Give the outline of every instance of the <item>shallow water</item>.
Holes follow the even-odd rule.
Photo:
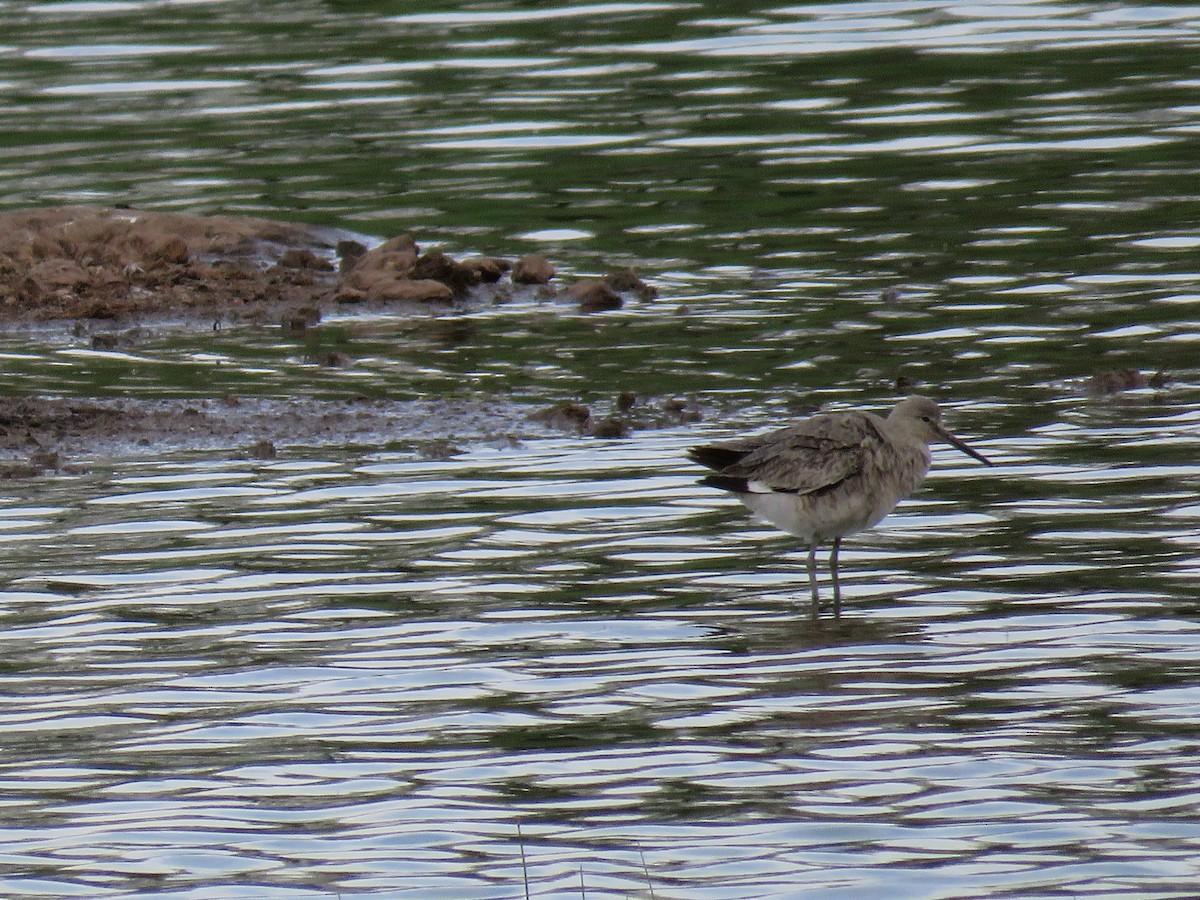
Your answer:
[[[133,347],[101,353],[66,328],[0,335],[0,388],[10,394],[143,399],[456,400],[504,409],[504,428],[460,422],[351,446],[285,446],[271,462],[238,458],[245,444],[187,453],[153,446],[77,459],[87,471],[6,481],[0,494],[4,581],[0,595],[0,894],[15,897],[521,897],[572,898],[1192,896],[1198,854],[1200,425],[1197,159],[1200,7],[1036,3],[999,6],[893,2],[786,6],[655,3],[391,9],[360,3],[88,2],[5,5],[3,204],[94,202],[270,215],[386,236],[407,230],[451,253],[547,251],[569,278],[632,263],[658,287],[661,299],[590,317],[534,295],[464,312],[475,331],[452,344],[414,337],[398,317],[341,313],[305,337],[247,325],[212,331],[150,323]],[[803,549],[698,485],[686,447],[827,406],[888,407],[901,377],[944,402],[951,426],[999,464],[990,470],[940,447],[927,487],[843,551],[846,617],[808,624]],[[508,441],[527,409],[578,398],[603,410],[628,389],[652,406],[677,396],[700,404],[704,421],[639,429],[620,441],[558,436]],[[1115,367],[1169,372],[1167,386],[1095,397],[1084,379]],[[461,453],[428,460],[409,438],[449,437]],[[347,369],[314,364],[314,351],[335,348],[354,359]]]

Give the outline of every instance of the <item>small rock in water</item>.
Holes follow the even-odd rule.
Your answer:
[[[319,355],[314,361],[323,367],[344,368],[350,366],[353,361],[352,357],[347,353],[340,351],[329,351]]]
[[[366,246],[355,240],[342,240],[337,243],[336,250],[339,260],[339,272],[344,275],[350,270],[367,251]]]
[[[579,403],[568,401],[564,401],[533,413],[530,418],[556,429],[583,433],[588,430],[591,422],[591,413],[588,407]]]
[[[1135,369],[1125,368],[1096,373],[1085,382],[1085,391],[1092,396],[1105,396],[1129,390],[1147,387],[1150,382],[1143,373]]]
[[[657,290],[639,277],[633,269],[627,268],[612,272],[604,276],[603,281],[615,291],[633,294],[643,301],[655,299],[658,295]]]
[[[629,412],[637,404],[638,398],[636,393],[632,391],[623,391],[616,397],[616,407],[621,413]]]
[[[278,264],[281,268],[300,269],[307,269],[321,271],[331,271],[335,268],[328,260],[317,255],[307,248],[291,248],[284,252],[280,258]]]
[[[507,260],[489,257],[475,257],[463,261],[461,265],[473,273],[476,282],[490,284],[497,283],[504,273],[511,270],[511,265]]]
[[[883,289],[881,293],[881,299],[886,303],[892,304],[898,302],[901,297],[901,292],[899,288],[895,286],[888,286]]]
[[[427,279],[441,283],[449,287],[455,296],[463,296],[470,287],[480,282],[480,273],[476,270],[459,263],[440,251],[434,250],[418,257],[409,276],[414,280]]]
[[[379,301],[401,301],[425,303],[452,303],[455,295],[453,289],[439,281],[431,279],[409,279],[405,277],[389,277],[385,276],[373,283],[367,292],[368,299]]]
[[[515,284],[544,284],[550,281],[556,274],[556,268],[539,254],[530,254],[517,261],[513,268],[511,278]]]
[[[580,311],[585,312],[597,312],[618,309],[623,306],[623,301],[620,295],[602,279],[585,279],[574,284],[566,292],[568,297],[578,302]]]
[[[305,306],[290,312],[283,317],[281,324],[284,330],[295,332],[303,331],[319,323],[322,315],[317,307]]]
[[[276,448],[272,441],[264,438],[253,444],[248,450],[249,455],[251,458],[267,460],[276,458],[277,454]]]
[[[687,424],[699,422],[702,418],[702,414],[699,409],[685,401],[677,398],[671,398],[662,402],[661,406],[664,414],[678,422]]]
[[[421,445],[417,450],[422,459],[433,460],[445,460],[462,454],[462,450],[450,441],[442,439],[429,441]]]
[[[591,430],[592,437],[607,439],[613,439],[626,437],[629,433],[629,428],[621,419],[614,417],[608,417],[595,423]]]
[[[420,248],[415,239],[411,234],[405,233],[392,237],[375,248],[376,251],[389,252],[399,252],[410,253],[414,258],[418,256],[420,252]]]

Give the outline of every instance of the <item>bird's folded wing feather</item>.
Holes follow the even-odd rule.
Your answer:
[[[762,436],[758,445],[741,459],[721,471],[723,475],[741,477],[765,490],[804,494],[815,493],[831,489],[862,471],[868,446],[884,440],[875,425],[863,415],[840,415],[835,417],[819,416],[799,424]]]

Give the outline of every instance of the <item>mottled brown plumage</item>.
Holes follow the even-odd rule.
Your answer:
[[[755,513],[785,531],[804,539],[809,549],[808,564],[814,620],[819,614],[820,607],[815,568],[815,552],[820,543],[832,540],[831,566],[835,616],[840,616],[840,589],[837,566],[841,539],[846,535],[873,526],[922,484],[930,464],[930,443],[943,440],[986,464],[992,463],[943,428],[937,404],[925,397],[911,397],[899,402],[886,419],[867,412],[842,412],[817,415],[795,425],[765,434],[691,449],[689,458],[716,471],[699,482],[732,493]]]

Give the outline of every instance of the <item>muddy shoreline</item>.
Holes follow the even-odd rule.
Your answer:
[[[78,206],[0,212],[0,328],[24,333],[33,342],[64,325],[102,351],[135,343],[147,327],[219,328],[226,324],[308,329],[331,312],[385,311],[445,327],[444,315],[511,298],[516,291],[533,291],[590,313],[619,308],[628,296],[652,300],[655,291],[629,270],[559,288],[555,265],[536,253],[514,260],[481,256],[458,261],[436,250],[425,250],[407,233],[380,242],[344,231],[255,218]],[[673,400],[621,409],[591,411],[570,403],[540,409],[510,400],[434,398],[410,401],[214,398],[197,401],[170,400],[0,397],[0,455],[10,476],[49,470],[67,471],[75,460],[174,451],[223,450],[267,459],[287,446],[410,446],[424,455],[448,455],[461,443],[512,443],[526,438],[570,434],[616,439],[637,428],[694,420],[698,413]]]

